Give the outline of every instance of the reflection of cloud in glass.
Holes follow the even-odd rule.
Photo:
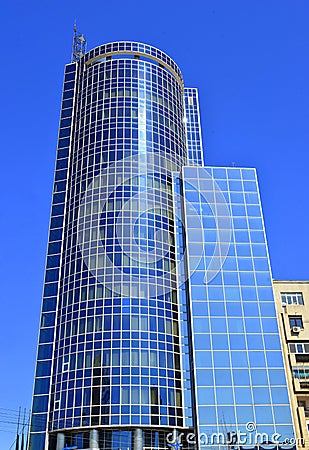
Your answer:
[[[177,288],[176,281],[177,267],[172,253],[175,240],[172,224],[174,217],[179,221],[184,220],[172,211],[172,201],[183,202],[181,196],[172,193],[166,183],[158,181],[158,174],[171,178],[171,173],[179,171],[171,162],[160,158],[160,167],[149,162],[141,164],[139,158],[129,158],[116,162],[98,174],[88,187],[83,197],[79,208],[77,241],[84,262],[93,276],[102,284],[116,295],[127,296],[133,285],[143,284],[157,287],[150,290],[154,296],[163,295]],[[227,233],[230,228],[227,214],[228,206],[222,203],[222,209],[212,209],[217,226],[218,238],[214,254],[205,276],[206,282],[213,278],[221,267],[227,254],[226,247],[230,240]],[[199,226],[202,231],[201,215],[190,202],[186,202],[187,211],[199,221]],[[200,250],[190,268],[191,273],[196,269],[203,254],[203,245],[200,245]],[[153,296],[145,289],[140,289],[138,295]],[[219,202],[224,198],[218,186],[216,193]],[[106,268],[114,277],[114,282],[106,277]],[[203,194],[202,202],[207,202],[207,194]],[[198,187],[190,180],[192,187],[198,191]],[[205,169],[205,177],[211,179]],[[127,189],[131,189],[128,198]],[[186,250],[182,257],[186,258]],[[177,264],[183,264],[182,259]],[[148,180],[152,180],[149,187]]]

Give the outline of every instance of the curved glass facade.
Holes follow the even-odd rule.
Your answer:
[[[63,272],[61,277],[57,324],[57,340],[54,352],[54,393],[58,408],[53,410],[52,429],[56,429],[96,425],[182,425],[182,412],[179,339],[177,328],[178,313],[176,295],[175,254],[173,233],[173,218],[169,210],[172,206],[172,188],[171,171],[180,168],[186,157],[182,94],[181,87],[171,74],[157,65],[133,59],[118,59],[109,61],[98,61],[79,72],[79,90],[76,97],[76,120],[67,203],[66,225],[63,250]]]
[[[57,170],[67,170],[63,188],[63,204],[52,208],[64,225],[58,229],[58,267],[49,272],[44,294],[57,296],[55,312],[44,314],[45,323],[50,322],[49,332],[55,336],[44,381],[37,372],[36,393],[44,382],[49,395],[35,396],[35,401],[49,416],[48,425],[51,446],[55,445],[57,432],[63,430],[85,429],[96,427],[150,427],[171,428],[184,426],[178,312],[172,186],[172,173],[179,170],[187,161],[187,153],[182,80],[178,67],[167,55],[152,47],[134,43],[114,43],[99,47],[85,55],[79,63],[67,66],[66,81],[61,114],[62,120],[59,136],[59,148],[66,149],[68,158],[57,158]],[[42,435],[32,433],[33,447],[44,440]],[[41,420],[33,408],[33,425]],[[54,202],[59,191],[58,181],[55,186]]]

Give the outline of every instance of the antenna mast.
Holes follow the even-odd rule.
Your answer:
[[[76,22],[74,24],[74,33],[72,51],[72,55],[71,62],[78,62],[85,53],[86,49],[86,40],[83,34],[82,34],[77,31]]]

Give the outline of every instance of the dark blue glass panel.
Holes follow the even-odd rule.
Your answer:
[[[42,433],[38,434],[31,434],[30,437],[29,446],[29,450],[44,450],[45,448],[45,433]],[[35,424],[36,418],[37,417],[38,417],[38,421],[40,417],[41,416],[33,416],[32,421],[31,432],[35,432],[37,428]],[[41,428],[43,427],[38,427]]]
[[[35,382],[34,394],[48,394],[49,392],[50,381],[49,377],[47,378],[38,378]]]
[[[48,396],[34,396],[32,410],[33,413],[47,412],[48,408]]]
[[[39,342],[42,343],[46,343],[53,342],[54,332],[54,328],[47,328],[45,329],[41,329],[40,333]]]
[[[52,355],[52,348],[53,348],[52,344],[46,344],[44,345],[39,345],[38,352],[38,360],[51,359]]]

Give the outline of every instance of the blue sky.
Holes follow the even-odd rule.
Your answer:
[[[309,234],[309,179],[308,175],[309,157],[308,146],[309,142],[309,56],[309,2],[305,0],[199,0],[188,2],[177,0],[149,2],[140,0],[82,1],[11,0],[3,3],[0,8],[2,43],[1,98],[1,145],[1,260],[0,343],[1,360],[0,383],[0,448],[8,449],[14,440],[12,425],[3,422],[5,412],[10,419],[19,406],[30,408],[43,277],[63,72],[64,64],[70,61],[73,23],[77,20],[79,30],[86,35],[89,49],[108,41],[131,40],[147,42],[167,52],[182,69],[186,86],[199,88],[204,145],[207,165],[257,166],[274,279],[308,279]]]

